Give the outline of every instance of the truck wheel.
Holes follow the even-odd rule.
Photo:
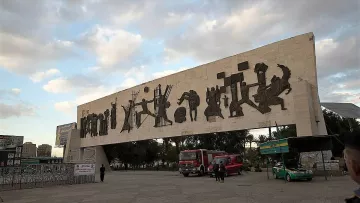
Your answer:
[[[187,173],[183,173],[184,178],[185,177],[188,177],[190,175]]]
[[[242,170],[240,168],[238,171],[238,175],[242,175]]]

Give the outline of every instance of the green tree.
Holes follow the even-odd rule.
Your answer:
[[[268,137],[264,135],[259,135],[258,138],[253,142],[256,142],[258,144],[264,143],[264,142],[268,141]]]
[[[348,118],[344,118],[333,112],[325,109],[324,108],[323,113],[325,122],[328,133],[329,134],[340,134],[344,132],[348,132],[351,130],[356,131],[360,131],[360,122],[355,119]]]
[[[296,130],[296,126],[294,125],[290,125],[288,126],[280,126],[278,127],[279,131],[276,131],[272,132],[272,139],[278,140],[276,139],[282,139],[292,137],[296,137],[297,135]]]
[[[250,150],[252,148],[252,144],[254,141],[254,136],[251,134],[250,134],[246,136],[246,140],[249,144]]]

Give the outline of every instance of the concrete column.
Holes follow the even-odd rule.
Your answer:
[[[79,151],[79,160],[82,162],[84,162],[84,148],[80,148]]]
[[[316,88],[311,86],[307,81],[301,81],[293,85],[294,103],[295,115],[294,113],[297,133],[297,136],[306,136],[327,135],[325,123],[320,104],[319,99]],[[313,164],[317,162],[322,162],[321,151],[316,151],[314,152],[304,152],[300,154],[300,158],[303,165],[307,168],[312,168]],[[325,161],[326,160],[330,160],[332,154],[331,150],[323,151]]]
[[[299,81],[293,85],[294,103],[295,114],[294,112],[295,122],[297,130],[297,136],[304,136],[323,135],[327,135],[326,129],[323,116],[321,110],[320,104],[318,98],[314,98],[313,93],[315,91],[313,87],[306,81]]]
[[[96,181],[100,181],[100,168],[102,165],[103,164],[105,168],[105,181],[106,179],[106,173],[107,175],[110,171],[111,172],[110,164],[109,163],[106,155],[104,151],[103,146],[96,146],[95,148],[96,152],[95,157],[95,165],[96,169],[95,171],[96,175],[95,178]]]
[[[64,154],[63,159],[64,157],[64,163],[78,162],[81,160],[80,156],[76,157],[75,158],[73,152],[75,152],[79,151],[81,142],[80,137],[80,130],[76,129],[73,129],[68,137],[66,145],[64,147]],[[68,160],[69,156],[70,154],[75,160]]]
[[[104,151],[103,146],[97,146],[95,147],[96,151],[96,155],[95,153],[96,159],[96,160],[95,164],[97,173],[99,173],[101,165],[103,164],[107,172],[111,170],[110,168],[110,164],[109,163],[106,155]]]

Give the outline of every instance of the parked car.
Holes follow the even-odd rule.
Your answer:
[[[223,155],[214,157],[213,162],[212,160],[210,167],[209,165],[208,170],[211,178],[212,177],[216,176],[213,170],[213,166],[216,162],[216,164],[220,164],[221,160],[225,166],[226,170],[225,175],[226,177],[232,174],[237,174],[241,175],[243,165],[241,156],[237,154],[232,154],[234,155]]]
[[[307,170],[303,168],[302,168],[301,164],[298,164],[294,166],[288,165],[287,167],[285,163],[285,169],[280,161],[272,168],[273,175],[275,179],[281,178],[279,179],[284,179],[284,178],[289,182],[293,180],[306,180],[311,181],[313,177],[313,173],[311,170]]]

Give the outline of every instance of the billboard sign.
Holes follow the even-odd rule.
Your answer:
[[[18,136],[4,135],[0,135],[0,150],[8,149],[11,148],[15,148],[19,146],[22,146],[23,144],[24,137],[22,136]]]
[[[75,164],[74,173],[75,176],[86,175],[94,175],[95,173],[95,164]]]
[[[58,126],[57,125],[56,136],[56,140],[55,145],[58,146],[62,146],[66,145],[68,137],[69,137],[72,129],[76,129],[76,122],[74,122],[72,123],[66,124]]]
[[[260,153],[263,154],[274,154],[283,153],[287,153],[289,152],[289,148],[287,139],[282,139],[278,140],[274,140],[270,141],[260,144]]]

